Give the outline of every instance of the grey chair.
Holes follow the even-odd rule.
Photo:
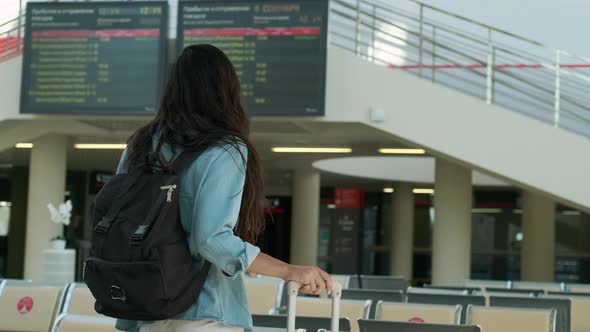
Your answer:
[[[476,295],[464,295],[442,294],[409,293],[407,295],[407,302],[410,303],[431,304],[450,305],[462,305],[461,320],[461,324],[465,324],[466,310],[469,305],[485,306],[486,300],[484,296]]]
[[[349,283],[348,288],[351,289],[359,289],[361,288],[360,283],[360,276],[358,275],[350,275]]]
[[[398,291],[406,292],[407,287],[407,282],[404,278],[397,276],[387,276],[365,275],[360,275],[360,288],[363,289]]]
[[[480,288],[472,287],[468,287],[442,286],[424,285],[423,288],[434,289],[442,290],[461,291],[465,291],[469,294],[471,294],[474,292],[482,290]]]
[[[484,291],[493,293],[496,292],[506,293],[523,294],[531,294],[535,296],[538,296],[542,294],[545,294],[545,290],[541,289],[517,289],[513,288],[509,289],[499,288],[489,287],[484,289],[486,290]]]
[[[481,332],[480,328],[476,326],[452,325],[428,324],[418,323],[398,322],[379,321],[371,320],[359,320],[360,332]]]
[[[252,315],[254,330],[256,327],[275,328],[279,328],[286,329],[287,325],[287,316],[283,315]],[[331,325],[331,318],[303,317],[296,317],[296,322],[295,324],[297,329],[303,329],[307,331],[315,331],[323,329],[329,330]],[[339,322],[339,328],[341,332],[351,332],[351,325],[349,320],[345,318],[341,318]]]
[[[388,291],[372,290],[350,289],[344,289],[342,295],[342,299],[359,300],[371,300],[371,306],[369,312],[369,318],[373,319],[375,318],[376,306],[379,301],[392,302],[404,302],[404,296],[403,292],[399,291]]]
[[[571,299],[542,298],[522,297],[496,296],[490,296],[489,301],[489,305],[493,307],[531,308],[542,309],[556,309],[556,332],[571,332]]]

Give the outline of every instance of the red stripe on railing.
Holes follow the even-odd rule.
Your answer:
[[[20,53],[18,52],[22,46],[22,39],[19,40],[17,37],[7,37],[3,38],[0,38],[0,62],[5,61],[14,57]]]

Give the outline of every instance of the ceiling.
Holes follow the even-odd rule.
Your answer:
[[[253,119],[251,129],[253,141],[264,162],[266,180],[269,186],[280,187],[290,187],[291,172],[297,169],[311,166],[315,161],[335,157],[330,154],[279,154],[271,151],[271,147],[283,146],[348,147],[353,148],[353,153],[346,156],[378,156],[377,150],[382,147],[394,148],[415,147],[406,145],[388,134],[362,124],[354,123],[341,123],[319,122],[305,119],[269,118],[267,119]],[[64,127],[58,127],[59,119],[52,118],[51,121],[56,123],[55,130],[69,137],[70,145],[68,152],[68,168],[76,170],[95,170],[112,171],[116,168],[121,152],[120,150],[96,150],[91,152],[72,148],[74,143],[124,143],[133,131],[148,121],[144,118],[124,118],[120,119],[88,118],[74,120],[70,118],[63,118],[71,123]],[[322,184],[328,186],[357,186],[369,189],[379,189],[388,182],[381,179],[369,179],[345,175],[323,173]],[[22,149],[9,149],[0,152],[0,164],[11,164],[24,167],[29,161],[30,150]],[[8,121],[0,122],[0,133],[5,129],[12,129],[17,126],[41,120],[26,120],[22,121]]]

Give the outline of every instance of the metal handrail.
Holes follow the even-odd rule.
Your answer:
[[[562,128],[590,137],[590,85],[590,60],[561,50],[546,46],[538,42],[414,0],[407,0],[419,6],[415,15],[379,0],[331,0],[331,42],[334,46],[348,50],[374,63],[403,69],[419,76],[481,98],[490,104],[496,104],[545,121]],[[478,34],[470,32],[463,27],[458,28],[428,18],[425,9],[449,16],[488,30]],[[563,59],[574,59],[584,64],[569,64]],[[393,66],[395,62],[410,63],[410,66]],[[446,68],[443,75],[436,75],[439,67]],[[455,74],[449,74],[449,68],[457,69]],[[498,35],[503,35],[506,40],[498,40]],[[553,54],[553,58],[547,58],[547,54]],[[480,90],[483,85],[486,91]]]

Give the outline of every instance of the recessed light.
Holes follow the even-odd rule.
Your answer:
[[[421,155],[426,153],[427,152],[423,149],[412,149],[392,148],[381,148],[383,149],[379,149],[379,153],[384,154],[396,154],[417,155]]]
[[[419,188],[415,188],[414,190],[413,188],[413,193],[416,194],[430,194],[430,195],[434,194],[434,189]]]
[[[393,188],[385,187],[387,188],[383,188],[383,192],[386,193],[393,193],[395,191],[394,188]]]
[[[127,145],[125,144],[75,144],[74,147],[75,149],[90,150],[123,150],[125,149]]]
[[[352,148],[329,147],[272,147],[272,151],[276,153],[352,153]]]
[[[33,143],[17,143],[15,146],[15,148],[20,149],[30,149],[34,147]]]

